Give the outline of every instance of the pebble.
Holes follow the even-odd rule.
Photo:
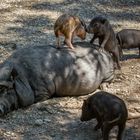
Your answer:
[[[44,119],[45,122],[51,122],[51,120],[49,119]]]
[[[140,78],[140,75],[136,75],[136,78]]]
[[[43,124],[43,120],[39,119],[38,119],[36,120],[35,121],[35,125],[39,126]]]

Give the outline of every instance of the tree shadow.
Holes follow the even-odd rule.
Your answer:
[[[111,16],[116,18],[117,22],[118,20],[121,21],[119,20],[127,21],[131,21],[129,22],[135,21],[136,22],[140,22],[140,17],[139,19],[140,15],[139,10],[137,13],[132,11],[124,11],[126,12],[119,10],[121,11],[109,12],[108,11],[108,16],[111,15]]]
[[[92,16],[94,12],[95,14],[95,11],[90,8],[93,6],[93,3],[88,1],[86,2],[78,0],[66,0],[68,1],[57,2],[59,3],[55,2],[54,3],[52,2],[43,2],[35,4],[32,5],[32,9],[39,10],[46,10],[55,11],[63,13],[68,13],[73,15],[77,15],[84,18],[88,18],[90,17],[89,14],[85,14],[88,13],[86,12],[91,13]],[[84,11],[84,15],[83,13]]]
[[[99,134],[93,132],[94,124],[94,122],[92,121],[86,123],[82,123],[80,120],[79,116],[75,112],[75,106],[73,109],[73,105],[70,104],[72,103],[67,103],[68,100],[70,100],[74,103],[69,97],[64,97],[63,99],[61,98],[54,98],[50,100],[38,103],[33,105],[28,108],[24,109],[18,109],[15,113],[15,111],[10,113],[6,116],[4,118],[0,118],[0,123],[1,122],[0,133],[2,129],[4,131],[3,135],[1,132],[0,138],[4,139],[7,138],[12,139],[12,136],[13,137],[25,140],[30,140],[35,139],[37,140],[44,139],[63,140],[61,139],[74,140],[78,140],[76,139],[83,140],[89,140],[93,138],[97,140]],[[8,137],[5,135],[9,133]]]
[[[69,111],[63,109],[66,107],[57,104],[54,109],[54,106],[49,106],[45,104],[41,106],[45,109],[38,109],[40,108],[35,109],[29,108],[25,110],[19,109],[17,114],[15,111],[11,113],[5,118],[0,120],[4,124],[0,127],[9,131],[14,131],[19,133],[25,140],[30,139],[49,139],[58,140],[60,139],[77,140],[77,138],[81,140],[89,140],[94,137],[98,139],[98,131],[95,135],[93,131],[94,126],[92,121],[84,124],[81,124],[78,117]],[[119,11],[120,7],[118,7],[118,12],[114,13],[113,11],[105,13],[96,3],[90,2],[82,2],[79,0],[69,0],[53,4],[49,2],[44,2],[40,3],[32,4],[30,8],[34,10],[39,11],[45,10],[58,12],[65,13],[69,13],[80,16],[80,17],[85,19],[86,23],[90,19],[97,15],[104,15],[110,18],[110,16],[118,20],[131,21],[131,20],[139,22],[139,19],[140,13],[131,13],[129,10],[125,13]],[[20,37],[24,39],[25,46],[30,45],[31,47],[32,42],[36,45],[38,45],[54,43],[54,33],[50,32],[44,31],[44,28],[48,30],[48,31],[53,30],[53,25],[54,21],[50,17],[40,15],[42,16],[28,17],[23,18],[22,16],[18,16],[18,20],[15,20],[15,24],[20,23],[23,25],[20,27],[12,27],[8,28],[6,34],[12,31],[17,33]],[[39,119],[43,120],[42,125],[36,124],[35,119]],[[138,132],[133,134],[137,137],[140,137]],[[64,122],[64,118],[69,119],[69,122]],[[131,6],[134,8],[140,3],[138,3]],[[132,129],[128,129],[128,131],[132,132],[132,137],[133,135]],[[75,138],[72,138],[71,134],[74,134]],[[10,124],[11,128],[7,127]],[[6,13],[10,11],[5,10]],[[58,134],[61,134],[60,138]],[[46,129],[46,127],[49,128],[50,129]],[[59,103],[59,100],[56,101]],[[69,9],[67,5],[69,5]],[[37,117],[34,116],[37,115]]]
[[[121,50],[123,51],[123,53],[120,59],[122,61],[123,61],[131,59],[139,59],[140,58],[139,54],[139,50],[136,48],[132,48],[134,49],[125,49]]]
[[[37,45],[47,44],[45,43],[49,44],[49,39],[52,38],[53,34],[53,33],[48,32],[52,29],[52,26],[49,24],[52,22],[50,18],[43,16],[36,16],[38,17],[28,18],[19,17],[19,19],[15,21],[15,24],[19,23],[23,25],[24,26],[18,27],[11,27],[7,29],[7,34],[10,30],[11,31],[18,33],[18,36],[24,39],[25,41],[26,39],[25,43],[31,44],[33,43]],[[51,42],[50,43],[51,45]]]
[[[65,105],[59,105],[60,101],[59,99],[55,99],[52,103],[49,100],[49,105],[46,101],[35,105],[26,110],[18,110],[17,113],[11,113],[6,117],[2,119],[0,117],[0,122],[6,122],[1,124],[0,130],[4,130],[5,132],[6,133],[1,133],[0,138],[2,139],[7,138],[12,139],[13,137],[13,140],[17,137],[17,138],[25,140],[34,140],[32,139],[40,140],[47,139],[60,140],[64,139],[71,140],[89,140],[93,139],[96,140],[100,140],[102,137],[101,130],[95,131],[94,132],[94,128],[96,124],[97,123],[95,119],[86,122],[82,122],[81,123],[79,114],[80,113],[76,114],[77,111],[72,108],[66,108]],[[139,130],[133,126],[132,125],[126,127],[123,140],[134,139],[140,139]],[[110,139],[115,139],[117,134],[117,130],[112,129],[114,130],[110,133]],[[10,124],[11,127],[6,127]],[[139,123],[140,119],[136,122]],[[65,99],[69,101],[69,98]],[[73,109],[73,112],[69,111]]]
[[[111,6],[110,3],[111,2],[96,1],[98,2],[87,1],[88,2],[81,1],[83,2],[78,1],[74,1],[68,0],[69,1],[58,2],[60,3],[45,2],[34,4],[32,5],[32,9],[41,10],[47,10],[60,12],[64,13],[68,13],[80,16],[82,19],[82,17],[87,20],[92,18],[95,16],[100,15],[105,16],[108,18],[112,17],[118,21],[118,20],[131,21],[135,21],[139,22],[140,21],[139,17],[140,15],[139,11],[135,12],[132,12],[134,11],[128,9],[124,12],[122,9],[122,7],[128,7],[128,5],[130,9],[133,8],[138,7],[140,4],[140,2],[138,2],[136,1],[131,3],[131,1],[127,6],[123,4],[123,1],[119,1],[117,5],[114,5],[113,1]],[[114,7],[113,8],[117,9],[117,11],[112,10],[114,9],[107,11],[106,13],[102,10],[101,6],[103,5],[104,6],[109,6],[110,8]],[[67,8],[68,6],[72,8],[71,9]],[[125,2],[124,2],[125,4],[127,3]],[[85,12],[84,13],[84,14],[81,13]],[[98,6],[97,4],[98,3]],[[85,7],[87,8],[84,8]]]
[[[86,24],[88,24],[91,19],[95,16],[99,15],[106,16],[109,20],[114,21],[114,19],[118,21],[122,20],[125,21],[134,21],[139,22],[139,18],[140,14],[138,10],[135,13],[130,10],[126,10],[126,12],[122,11],[122,7],[117,6],[114,8],[118,10],[114,12],[112,8],[112,10],[108,10],[105,13],[103,8],[102,10],[102,6],[104,6],[104,3],[93,2],[87,1],[83,1],[77,0],[79,1],[73,0],[69,0],[67,1],[61,1],[55,2],[51,1],[39,2],[33,2],[31,3],[27,2],[27,4],[22,2],[16,2],[17,5],[21,5],[25,6],[28,10],[36,12],[45,12],[43,13],[52,12],[59,13],[58,15],[65,13],[76,15],[85,20]],[[4,34],[8,34],[12,32],[17,34],[17,36],[19,36],[17,43],[22,42],[21,44],[24,46],[33,45],[55,44],[55,36],[53,30],[53,26],[56,19],[52,18],[53,15],[49,16],[47,14],[41,15],[37,15],[29,16],[21,15],[19,14],[18,20],[15,20],[14,23],[15,25],[20,23],[22,25],[20,26],[16,26],[7,28],[7,32]],[[119,26],[113,23],[111,23],[114,27]],[[137,6],[137,4],[134,4],[133,7]]]
[[[124,135],[124,140],[133,139],[140,139],[140,135],[138,134],[140,134],[140,130],[136,128],[134,127],[136,126],[129,126],[131,127],[126,127]],[[140,120],[139,118],[138,120],[134,120],[137,122],[139,122]]]
[[[125,61],[131,59],[139,59],[140,57],[139,55],[133,54],[125,54],[121,57],[121,61]]]
[[[139,6],[140,5],[140,1],[136,0],[131,1],[133,0],[107,0],[109,1],[96,0],[96,2],[99,2],[104,5],[110,5],[115,7],[116,6],[126,6],[127,8],[128,5],[133,7],[134,6]]]

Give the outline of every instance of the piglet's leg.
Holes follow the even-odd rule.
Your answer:
[[[96,131],[101,128],[102,124],[102,121],[99,117],[97,120],[98,122],[96,126],[94,128],[95,132]]]
[[[112,126],[106,122],[104,122],[102,128],[102,130],[103,140],[109,140],[109,133],[113,126]]]
[[[56,41],[57,45],[57,48],[61,47],[60,46],[60,41],[59,37],[56,38],[57,42]]]
[[[72,38],[73,34],[71,32],[65,36],[65,41],[68,47],[72,49],[74,49],[74,48],[71,42],[72,40]]]
[[[92,39],[90,41],[91,45],[97,37],[97,36],[94,35]]]
[[[99,122],[98,123],[94,128],[95,132],[96,131],[101,128],[102,124],[103,123]]]
[[[109,38],[110,34],[109,32],[108,35],[107,33],[104,39],[101,44],[101,47],[103,50]]]
[[[56,40],[56,45],[58,49],[60,46],[60,39],[59,38],[60,32],[58,30],[55,32]]]
[[[115,51],[113,52],[112,52],[114,63],[116,66],[117,64],[117,67],[115,66],[115,68],[117,68],[120,70],[121,68],[119,61],[119,54]]]
[[[71,37],[71,44],[73,44],[74,32]],[[66,44],[67,44],[66,41],[66,37],[63,43]],[[69,37],[68,36],[68,38],[69,38]]]
[[[123,133],[125,128],[125,124],[120,124],[118,127],[119,131],[118,129],[118,133],[117,140],[123,140]]]
[[[73,45],[73,41],[75,34],[75,32],[73,32],[71,38],[71,42]]]

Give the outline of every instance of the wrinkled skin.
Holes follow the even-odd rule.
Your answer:
[[[116,37],[120,46],[121,50],[122,53],[122,49],[138,48],[139,48],[139,56],[140,54],[140,30],[130,29],[125,29],[121,30],[121,31],[117,33]]]
[[[119,130],[118,133],[117,140],[123,140],[123,133],[128,115],[127,109],[125,104],[123,100],[114,95],[111,94],[103,91],[99,91],[101,92],[96,92],[95,94],[91,96],[86,100],[85,100],[83,104],[82,109],[81,121],[86,121],[96,118],[98,123],[95,127],[95,131],[96,130],[101,128],[103,136],[103,140],[109,140],[109,133],[112,128],[117,125]]]
[[[64,14],[60,16],[56,21],[54,27],[54,32],[57,39],[57,46],[59,49],[60,45],[59,36],[61,35],[65,37],[64,43],[66,43],[66,44],[70,49],[74,49],[73,44],[72,46],[74,36],[77,36],[83,40],[86,38],[86,25],[84,21],[79,18],[78,17],[66,14]]]
[[[100,17],[97,17],[93,18],[87,28],[87,32],[95,35],[93,37],[90,42],[91,43],[93,43],[96,38],[100,39],[99,40],[99,44],[102,49],[104,49],[112,54],[113,58],[114,61],[116,65],[115,67],[119,69],[120,69],[120,65],[119,61],[120,57],[119,49],[117,44],[117,40],[116,39],[115,34],[112,27],[107,19],[99,16]]]
[[[93,92],[99,87],[102,82],[109,82],[114,78],[114,73],[113,62],[111,56],[106,52],[101,52],[92,47],[91,47],[90,43],[84,42],[75,43],[75,51],[71,51],[66,49],[59,50],[55,48],[55,46],[48,45],[44,46],[23,48],[23,49],[18,50],[2,64],[0,66],[0,115],[3,115],[12,110],[21,107],[25,107],[30,105],[36,102],[50,98],[53,96],[74,96],[85,95]]]

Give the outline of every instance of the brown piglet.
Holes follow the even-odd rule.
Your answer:
[[[66,14],[64,14],[60,16],[56,21],[54,27],[54,32],[57,39],[57,45],[58,49],[60,47],[60,43],[59,36],[61,35],[65,37],[64,43],[71,49],[74,49],[73,44],[72,46],[73,41],[73,37],[76,36],[77,36],[83,40],[86,38],[86,26],[83,20],[82,20],[78,17]]]

